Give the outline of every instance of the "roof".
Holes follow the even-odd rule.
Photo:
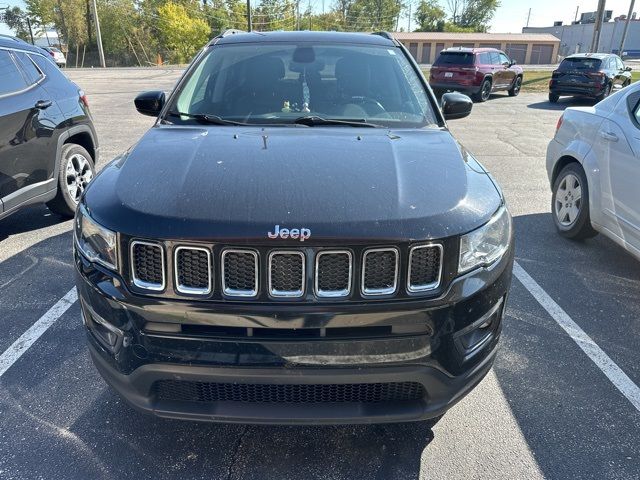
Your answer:
[[[476,48],[462,47],[450,47],[441,51],[443,52],[450,52],[454,53],[456,52],[471,53],[494,52],[498,52],[501,51],[495,48],[483,47]]]
[[[386,46],[393,45],[395,41],[380,34],[336,32],[308,31],[288,31],[252,32],[228,31],[216,40],[216,44],[250,43],[263,42],[301,42],[324,43],[350,43],[380,45]]]
[[[559,39],[553,35],[548,33],[465,33],[443,32],[393,32],[393,37],[400,41],[441,41],[468,42],[472,41],[483,42],[511,42],[515,43],[522,42],[547,42],[560,43]]]
[[[42,48],[34,46],[20,39],[6,35],[0,35],[0,47],[10,48],[14,49],[19,48],[19,49],[38,53],[43,53]]]
[[[571,54],[564,58],[591,58],[602,59],[610,56],[613,54],[601,53],[578,53],[574,54]]]

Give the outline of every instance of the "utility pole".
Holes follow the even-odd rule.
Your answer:
[[[594,32],[590,51],[594,53],[598,51],[599,44],[601,31],[602,27],[603,19],[606,0],[599,0],[595,23],[594,28]]]
[[[526,24],[527,29],[529,27],[529,23],[531,14],[531,10],[533,9],[529,8]]]
[[[102,68],[105,68],[106,66],[102,41],[100,26],[98,13],[97,9],[96,0],[92,0],[94,19],[96,30],[96,38],[98,47],[100,63]]]
[[[250,0],[247,0],[247,20],[248,32],[251,32],[252,30],[252,20],[251,5]]]
[[[622,58],[624,46],[625,43],[629,25],[633,11],[635,0],[631,0],[628,14],[626,19],[625,24],[623,31],[622,36],[619,47],[618,54],[621,58]]]
[[[300,22],[300,0],[296,0],[296,30],[300,30],[301,29]]]
[[[410,1],[409,3],[408,22],[407,28],[407,32],[411,32],[411,21],[412,5]]]
[[[574,22],[577,22],[578,15],[579,9],[579,4],[576,8],[576,14],[575,12]]]

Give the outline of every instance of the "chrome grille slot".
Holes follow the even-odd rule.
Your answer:
[[[258,295],[258,256],[256,252],[252,250],[236,249],[228,249],[223,251],[222,256],[222,275],[223,291],[226,296],[251,297]]]
[[[350,251],[325,251],[317,254],[315,268],[315,283],[316,295],[319,297],[344,297],[349,295],[351,290],[352,276],[352,256]]]
[[[411,247],[409,255],[409,264],[407,290],[410,292],[418,292],[435,289],[439,286],[441,277],[443,247],[439,244],[426,245]]]
[[[199,295],[206,295],[212,291],[212,279],[211,256],[210,252],[206,248],[198,247],[186,247],[180,246],[175,249],[175,259],[174,263],[175,273],[176,289],[179,293]]]
[[[270,253],[269,258],[269,270],[268,274],[269,282],[269,294],[274,297],[299,297],[304,294],[305,286],[305,257],[303,253],[298,251],[275,251]]]
[[[159,244],[136,240],[131,243],[130,250],[132,279],[135,286],[149,290],[160,291],[165,288],[165,271],[164,248]]]
[[[362,293],[365,295],[386,295],[394,293],[397,289],[398,267],[398,251],[392,247],[366,250],[363,256],[362,279]]]

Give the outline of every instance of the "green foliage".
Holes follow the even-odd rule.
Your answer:
[[[9,28],[15,32],[15,36],[23,40],[31,42],[30,35],[25,12],[20,7],[14,6],[16,7],[9,8],[4,12],[5,22]]]
[[[447,4],[449,11],[452,23],[459,27],[471,29],[470,31],[481,32],[487,32],[489,24],[500,4],[500,0],[447,0]]]
[[[414,18],[418,25],[417,31],[429,32],[432,31],[441,31],[445,23],[446,13],[437,0],[422,0],[418,6]]]
[[[184,5],[172,2],[168,2],[158,8],[158,19],[160,38],[161,42],[166,49],[170,51],[171,56],[171,60],[177,63],[183,63],[188,62],[195,53],[209,40],[210,28],[206,21],[190,13]]]

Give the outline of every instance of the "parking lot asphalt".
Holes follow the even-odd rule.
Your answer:
[[[0,377],[0,479],[116,478],[245,479],[574,479],[640,479],[640,403],[634,404],[634,393],[640,383],[640,263],[602,236],[578,244],[563,239],[555,233],[550,214],[550,193],[544,166],[545,149],[562,109],[576,103],[564,99],[557,105],[547,104],[545,94],[524,93],[514,99],[498,93],[485,103],[476,105],[468,118],[450,122],[451,131],[492,173],[503,188],[515,221],[517,263],[545,294],[546,301],[533,297],[531,284],[514,279],[505,320],[500,350],[493,370],[473,392],[447,414],[431,432],[421,424],[327,427],[283,427],[203,424],[158,419],[135,412],[110,391],[89,362],[78,304],[62,304],[64,312]],[[62,221],[43,206],[34,206],[0,222],[0,354],[5,351],[72,289],[71,221]],[[87,92],[101,141],[101,166],[135,142],[154,120],[137,114],[131,101],[138,92],[151,89],[170,90],[181,72],[168,69],[69,71],[68,75]],[[586,337],[566,333],[555,305],[571,320]],[[608,361],[599,365],[582,350],[602,349]],[[627,391],[610,380],[622,371]]]

